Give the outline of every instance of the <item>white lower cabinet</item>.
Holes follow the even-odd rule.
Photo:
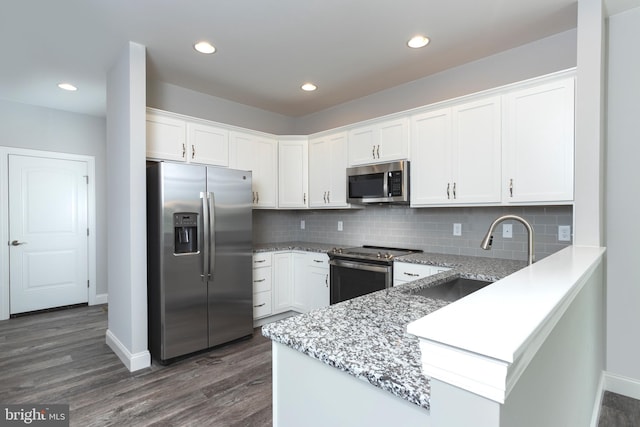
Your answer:
[[[401,262],[394,262],[393,285],[397,286],[416,280],[450,270],[450,268],[444,267],[426,265]]]
[[[253,259],[253,317],[256,319],[272,315],[272,254],[268,252],[254,254]]]
[[[294,252],[294,308],[298,311],[307,312],[317,308],[325,307],[329,305],[329,272],[328,255],[323,253],[301,252]]]
[[[274,272],[273,301],[273,314],[277,314],[291,310],[293,303],[293,259],[290,251],[277,253],[273,254]]]

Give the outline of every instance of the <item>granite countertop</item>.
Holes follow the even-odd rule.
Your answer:
[[[310,252],[314,252],[325,253],[333,249],[336,245],[309,242],[293,241],[288,242],[270,243],[257,244],[253,246],[254,253],[265,252],[295,250]]]
[[[398,258],[395,261],[448,267],[452,270],[411,282],[398,287],[380,291],[265,325],[261,328],[264,336],[301,352],[426,409],[430,407],[430,382],[422,373],[418,338],[406,332],[407,325],[451,303],[412,294],[417,290],[436,285],[455,277],[463,277],[483,280],[496,281],[526,266],[526,262],[450,255],[421,253]],[[294,241],[292,246],[281,248],[305,250],[306,245],[317,248],[322,246]],[[332,245],[322,245],[330,249]]]

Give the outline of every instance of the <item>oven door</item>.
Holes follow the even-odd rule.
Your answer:
[[[333,304],[380,290],[388,288],[392,286],[392,265],[340,259],[331,259],[330,264],[330,304]]]

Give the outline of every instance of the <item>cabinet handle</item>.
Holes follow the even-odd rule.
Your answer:
[[[261,303],[263,304],[255,305],[254,304],[254,308],[257,308],[262,307],[266,305],[266,303]]]
[[[322,263],[323,261],[322,260],[318,260],[314,259],[313,261],[317,263]]]
[[[255,260],[254,263],[262,263],[266,261],[265,259],[260,259],[262,260]]]
[[[252,202],[254,205],[256,201],[255,196],[255,192],[252,192]]]
[[[447,183],[447,187],[446,191],[447,195],[447,199],[450,199],[450,183]]]
[[[411,277],[415,277],[419,276],[419,274],[413,273],[409,273],[405,272],[402,274],[404,274]]]
[[[263,282],[267,279],[262,278],[264,279],[254,280],[254,283],[258,283]]]
[[[185,143],[182,143],[182,157],[183,159],[186,158],[186,147]]]
[[[372,148],[372,156],[374,160],[376,158],[375,153],[375,145],[373,145]]]
[[[303,203],[306,204],[306,193],[303,193]]]
[[[327,288],[328,286],[329,275],[327,273],[325,276],[325,284]]]
[[[379,160],[380,156],[380,146],[378,143],[377,148],[377,157]]]
[[[327,203],[330,203],[330,191],[327,191]]]
[[[326,197],[327,195],[326,190],[323,194],[323,197],[324,203],[327,203],[327,197]]]
[[[513,179],[510,179],[509,188],[509,192],[511,199],[513,196]]]
[[[453,186],[453,198],[455,199],[457,198],[456,193],[456,184],[454,181]]]
[[[260,192],[256,191],[256,204],[259,204],[259,193]]]
[[[195,157],[195,147],[196,146],[192,145],[192,161]]]

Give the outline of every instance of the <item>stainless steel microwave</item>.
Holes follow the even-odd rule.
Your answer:
[[[383,163],[347,168],[347,199],[349,203],[359,204],[378,203],[385,203],[408,204],[410,200],[409,173],[409,161],[405,160],[402,161]]]

